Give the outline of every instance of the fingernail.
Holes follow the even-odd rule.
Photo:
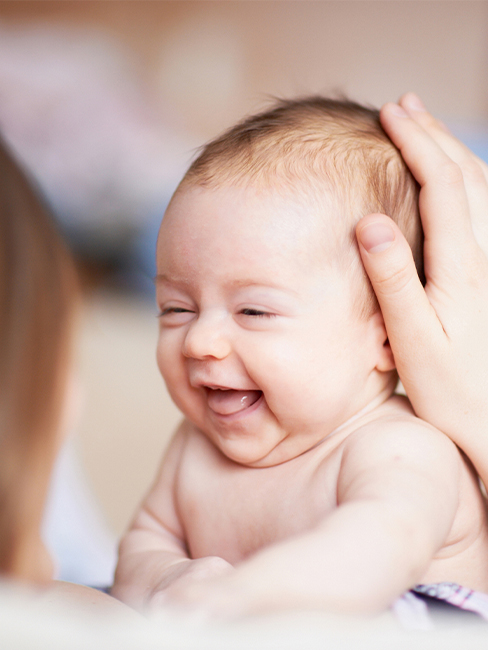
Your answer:
[[[392,103],[388,105],[388,110],[394,115],[405,118],[409,116],[408,115],[404,109],[400,106],[397,104]]]
[[[426,112],[426,108],[425,106],[419,97],[414,93],[410,93],[406,99],[407,102],[409,107],[413,110],[420,112]]]
[[[389,248],[395,239],[395,234],[390,225],[380,222],[373,222],[362,228],[358,233],[361,245],[370,253],[379,253]]]

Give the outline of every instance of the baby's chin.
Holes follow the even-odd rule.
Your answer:
[[[245,436],[224,436],[210,432],[202,431],[227,459],[239,465],[251,468],[264,468],[271,467],[282,464],[299,456],[302,452],[297,450],[293,450],[291,445],[286,442],[287,436],[280,437],[275,435]]]

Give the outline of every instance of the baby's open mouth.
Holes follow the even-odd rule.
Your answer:
[[[258,401],[262,394],[261,390],[244,390],[222,389],[215,389],[207,388],[208,404],[211,410],[220,415],[231,415],[242,411],[248,408]]]

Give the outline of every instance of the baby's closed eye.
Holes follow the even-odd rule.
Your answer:
[[[256,317],[262,317],[269,318],[274,317],[277,315],[275,313],[263,311],[263,310],[252,308],[243,308],[239,313],[245,316]]]
[[[174,313],[174,314],[185,313],[194,313],[193,310],[188,309],[180,307],[169,307],[162,309],[159,314],[159,316],[165,316]]]
[[[196,312],[188,306],[188,307],[173,305],[161,306],[158,316],[160,323],[163,327],[176,327],[188,323],[194,316]]]

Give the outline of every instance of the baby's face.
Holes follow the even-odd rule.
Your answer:
[[[194,187],[183,190],[173,200],[162,222],[157,251],[157,299],[161,315],[157,355],[158,364],[173,400],[186,416],[230,459],[249,466],[271,466],[302,454],[362,408],[375,396],[375,351],[378,335],[371,321],[357,316],[351,283],[327,257],[327,240],[314,209],[271,190],[259,193],[249,189],[230,187],[211,189]]]

